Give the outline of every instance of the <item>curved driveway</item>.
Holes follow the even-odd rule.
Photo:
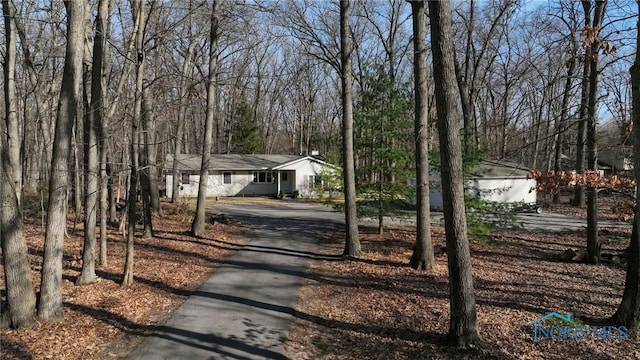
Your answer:
[[[543,212],[542,214],[530,213],[516,213],[517,222],[513,229],[518,230],[521,224],[523,230],[539,233],[548,232],[562,232],[586,229],[587,225],[586,218],[548,212]],[[627,229],[631,228],[631,223],[598,219],[598,228],[612,228]],[[444,224],[444,217],[442,212],[435,212],[431,211],[431,224]],[[414,217],[411,221],[415,221]]]
[[[225,213],[242,222],[253,231],[249,232],[250,241],[209,278],[174,314],[168,322],[160,328],[130,355],[129,359],[282,359],[283,344],[291,316],[295,314],[294,308],[299,287],[309,258],[327,257],[315,254],[313,250],[319,234],[332,229],[338,224],[344,223],[342,214],[331,212],[328,208],[296,202],[282,202],[283,206],[248,205],[215,207],[215,211]]]

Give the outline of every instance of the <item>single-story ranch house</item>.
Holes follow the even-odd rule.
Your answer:
[[[242,196],[277,195],[281,193],[290,194],[296,192],[303,197],[315,196],[314,189],[318,183],[320,174],[327,171],[334,172],[340,169],[314,156],[288,155],[241,154],[212,154],[210,162],[209,175],[207,186],[207,196],[211,197],[220,196]],[[178,169],[180,173],[179,184],[179,196],[186,197],[197,197],[200,179],[201,155],[193,154],[181,154],[178,158]],[[169,155],[164,165],[164,169],[166,185],[166,195],[171,198],[173,187],[173,156]]]

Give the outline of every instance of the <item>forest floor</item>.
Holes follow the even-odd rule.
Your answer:
[[[110,229],[108,239],[108,265],[97,267],[98,282],[87,286],[74,286],[75,280],[80,273],[82,261],[82,219],[74,226],[75,215],[69,214],[69,235],[65,240],[63,262],[63,292],[64,320],[52,323],[38,322],[28,329],[10,330],[0,330],[0,359],[112,359],[121,358],[128,353],[158,326],[164,323],[172,313],[226,258],[234,253],[245,241],[241,228],[217,223],[213,225],[207,224],[207,232],[201,239],[189,236],[191,210],[189,204],[172,204],[163,201],[163,216],[154,219],[155,237],[144,239],[137,236],[135,247],[134,284],[126,287],[120,286],[124,265],[126,240],[116,227]],[[39,288],[44,236],[44,226],[38,213],[37,199],[31,199],[32,204],[26,204],[25,228],[33,274],[34,285]],[[4,273],[0,263],[0,289],[4,289]]]
[[[298,300],[297,311],[326,320],[315,324],[297,317],[291,325],[287,356],[296,359],[640,359],[639,333],[631,333],[627,339],[597,339],[592,337],[581,339],[545,339],[534,341],[532,322],[550,312],[570,313],[579,325],[606,326],[622,298],[626,266],[613,264],[596,266],[562,261],[561,254],[565,249],[585,249],[586,234],[584,230],[558,233],[497,232],[485,241],[470,240],[478,321],[484,346],[471,350],[454,349],[446,344],[449,321],[449,298],[446,251],[443,227],[432,227],[432,238],[436,251],[436,269],[430,273],[419,272],[407,267],[415,240],[415,227],[397,226],[378,236],[375,228],[361,228],[361,241],[365,255],[344,261],[313,260]],[[622,253],[629,243],[630,230],[601,229],[602,252]],[[324,237],[317,250],[318,254],[339,254],[343,248],[341,229],[334,234]],[[602,199],[600,219],[616,220],[610,208],[620,204],[616,199]],[[585,210],[563,205],[551,205],[544,210],[585,217]]]
[[[581,324],[608,326],[606,319],[614,313],[622,295],[625,265],[591,265],[563,262],[559,256],[567,248],[584,248],[585,231],[558,233],[502,232],[493,234],[488,241],[470,241],[479,326],[485,346],[475,350],[460,350],[446,345],[449,315],[448,284],[444,232],[440,226],[432,230],[436,254],[436,269],[430,273],[416,272],[407,266],[415,239],[415,228],[397,225],[379,236],[373,228],[361,227],[361,239],[365,255],[340,261],[312,260],[299,295],[296,313],[314,315],[293,317],[285,355],[292,359],[554,359],[580,358],[601,359],[640,359],[640,337],[633,332],[627,340],[597,339],[556,340],[546,339],[534,342],[531,322],[549,312],[570,313]],[[72,285],[81,267],[82,231],[74,231],[70,220],[69,238],[65,239],[64,272],[64,321],[56,323],[37,322],[29,329],[0,331],[0,359],[121,359],[158,325],[162,324],[199,284],[243,243],[243,227],[219,224],[208,226],[208,234],[200,240],[186,235],[190,224],[186,208],[165,203],[164,215],[155,222],[156,238],[136,240],[136,283],[128,287],[119,286],[124,260],[124,238],[114,229],[110,234],[108,266],[98,267],[99,283],[80,287]],[[38,216],[28,216],[26,226],[35,284],[39,284],[43,231]],[[600,233],[604,252],[622,252],[628,245],[629,232],[603,229]],[[316,252],[324,254],[342,253],[342,228],[322,237]],[[324,319],[313,323],[302,318]]]

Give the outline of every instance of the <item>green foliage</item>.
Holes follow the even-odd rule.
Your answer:
[[[409,84],[399,83],[380,66],[373,71],[362,75],[364,85],[354,106],[355,144],[357,163],[356,171],[358,200],[358,212],[360,216],[371,217],[398,216],[407,206],[407,179],[415,176],[415,165],[414,158],[415,146],[413,130],[413,98]]]
[[[481,198],[481,194],[465,192],[465,199],[467,226],[467,231],[469,235],[479,240],[489,242],[491,232],[497,229],[512,228],[522,228],[523,224],[517,217],[515,211],[518,205],[516,204],[488,201]]]
[[[263,133],[258,121],[257,115],[251,106],[244,101],[242,101],[237,106],[234,113],[234,118],[232,124],[231,134],[232,152],[240,154],[252,154],[263,153],[265,146]]]
[[[291,195],[293,199],[297,199],[299,196],[299,191],[297,190],[293,190]]]
[[[488,152],[488,146],[481,145],[472,152],[465,152],[462,159],[463,163],[463,171],[466,175],[468,173],[483,160]],[[440,153],[438,147],[433,147],[429,152],[430,170],[440,172],[441,167],[440,164]]]

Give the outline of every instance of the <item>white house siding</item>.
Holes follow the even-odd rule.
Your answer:
[[[268,195],[276,195],[276,183],[253,183],[253,171],[231,171],[231,184],[224,184],[224,172],[218,171],[210,172],[207,187],[207,197],[222,196],[245,196]],[[200,177],[199,175],[189,175],[190,180],[189,184],[181,184],[179,196],[183,197],[197,197]],[[173,179],[172,175],[166,175],[167,197],[172,197],[172,190]]]
[[[497,179],[483,178],[477,178],[469,182],[470,188],[478,190],[481,198],[487,201],[506,203],[524,202],[528,204],[536,203],[536,191],[532,190],[536,185],[535,179],[517,178]]]
[[[295,173],[294,184],[292,184],[292,189],[297,188],[301,197],[312,197],[316,195],[313,189],[313,184],[310,183],[310,176],[318,176],[324,171],[331,170],[319,163],[314,161],[300,161],[291,164],[285,167],[280,168],[280,170],[296,170],[289,174],[290,178]]]
[[[504,203],[516,203],[523,202],[527,204],[534,204],[538,201],[535,189],[536,183],[535,179],[517,178],[511,178],[505,179],[497,178],[493,179],[483,178],[476,178],[466,182],[465,187],[467,192],[474,192],[478,191],[481,199],[488,201]],[[430,208],[440,212],[443,208],[442,192],[440,187],[430,187]]]
[[[270,169],[252,170],[210,170],[207,188],[207,196],[211,197],[218,196],[245,196],[276,195],[279,190],[289,193],[297,190],[301,196],[306,197],[315,196],[310,176],[317,176],[327,170],[334,172],[334,168],[309,157],[305,157]],[[189,175],[189,184],[181,184],[179,197],[196,197],[198,193],[199,181],[199,175]],[[273,181],[267,183],[253,182],[253,171],[271,172]],[[166,186],[166,195],[171,198],[172,192],[173,177],[168,172],[165,176]],[[224,175],[227,171],[231,173],[231,184],[224,184]],[[286,181],[281,177],[286,173]]]

